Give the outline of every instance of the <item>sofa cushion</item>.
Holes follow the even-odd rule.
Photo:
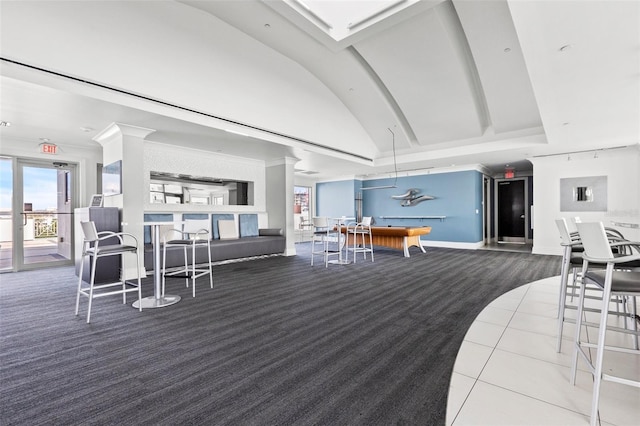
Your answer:
[[[259,235],[258,224],[258,219],[257,214],[239,214],[240,237],[253,237]]]
[[[234,220],[218,220],[218,229],[219,235],[221,240],[228,239],[238,239],[238,231]]]
[[[212,220],[213,238],[214,239],[219,239],[220,237],[218,229],[218,220],[233,220],[234,218],[234,214],[212,214],[211,216]]]
[[[286,246],[286,240],[284,236],[280,235],[274,236],[263,236],[242,238],[225,240],[217,239],[211,241],[211,261],[215,262],[254,256],[280,254],[284,253]],[[166,266],[170,268],[184,265],[184,254],[182,248],[176,246],[167,248],[166,262]],[[205,244],[196,247],[196,264],[205,264],[209,262]],[[144,262],[146,270],[148,271],[153,269],[153,253],[151,244],[146,244],[145,249]],[[279,228],[271,232],[280,232]]]

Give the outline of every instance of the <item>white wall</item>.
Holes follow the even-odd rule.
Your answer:
[[[173,146],[154,142],[146,141],[144,149],[144,182],[140,182],[147,191],[144,209],[148,212],[171,212],[175,211],[202,212],[244,212],[259,213],[259,227],[268,227],[267,214],[265,172],[265,165],[263,161],[248,159],[221,154]],[[228,205],[221,206],[197,205],[152,204],[148,195],[151,171],[163,172],[220,178],[232,180],[251,181],[254,185],[254,195],[253,205],[248,206]]]
[[[31,141],[17,140],[13,139],[9,136],[4,136],[9,132],[4,132],[0,146],[0,155],[4,155],[16,157],[41,160],[53,162],[61,162],[74,163],[78,165],[78,174],[76,181],[77,195],[74,196],[77,207],[88,206],[91,196],[97,192],[97,164],[102,162],[102,147],[89,139],[87,141],[87,146],[95,145],[91,148],[83,149],[73,146],[67,146],[62,142],[56,142],[59,148],[57,155],[43,154],[39,152],[39,141]]]
[[[640,145],[629,148],[597,152],[597,159],[594,152],[536,158],[530,159],[534,167],[534,213],[533,217],[534,231],[533,254],[553,254],[560,255],[561,251],[558,232],[554,220],[563,216],[570,222],[576,215],[583,221],[602,221],[606,226],[614,227],[611,222],[629,222],[640,223]],[[599,212],[560,212],[560,179],[607,175],[608,190],[607,211]],[[617,227],[628,239],[640,241],[640,230],[627,228]]]

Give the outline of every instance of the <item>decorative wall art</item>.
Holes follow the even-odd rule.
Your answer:
[[[594,176],[590,177],[570,178],[560,179],[560,211],[572,212],[589,211],[607,211],[607,176]]]
[[[436,198],[429,195],[425,195],[417,196],[422,190],[415,188],[410,188],[405,194],[392,196],[391,195],[391,199],[402,200],[401,205],[403,207],[407,207],[414,206],[423,201],[432,200]]]

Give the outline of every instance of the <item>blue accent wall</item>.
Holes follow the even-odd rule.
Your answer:
[[[360,185],[360,181],[350,180],[343,180],[345,181],[325,182],[316,184],[316,216],[339,217],[345,216],[348,217],[355,217],[355,208],[356,184],[359,190]]]
[[[375,226],[432,226],[431,234],[420,237],[425,240],[470,243],[482,241],[482,202],[483,174],[477,171],[461,171],[448,173],[439,173],[402,177],[397,177],[397,188],[362,191],[363,205],[363,216],[373,216]],[[355,216],[355,197],[361,187],[367,187],[393,185],[395,178],[386,178],[365,181],[342,181],[317,184],[316,197],[317,215],[337,217],[344,215]],[[392,199],[391,195],[402,195],[412,188],[420,189],[419,195],[431,195],[436,199],[424,201],[414,206],[408,207],[401,206],[401,200]],[[380,216],[446,216],[445,220],[433,219],[381,219]]]

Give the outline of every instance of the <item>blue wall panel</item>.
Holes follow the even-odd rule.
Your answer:
[[[344,180],[346,181],[325,182],[316,184],[316,216],[340,217],[342,216],[351,217],[355,217],[355,207],[356,185],[360,188],[360,182],[353,180]]]
[[[397,188],[362,191],[363,205],[363,216],[373,216],[375,225],[380,226],[432,226],[431,234],[421,237],[427,240],[470,243],[482,241],[482,197],[483,175],[477,171],[462,171],[457,172],[398,177]],[[316,197],[317,216],[339,217],[343,215],[355,217],[355,205],[354,200],[361,187],[385,186],[394,184],[395,178],[387,178],[365,181],[342,181],[321,183],[317,184]],[[411,188],[421,189],[419,195],[430,195],[436,198],[410,207],[401,207],[401,200],[392,199],[391,196],[404,194]],[[383,219],[379,216],[446,216],[443,222],[437,219]]]

